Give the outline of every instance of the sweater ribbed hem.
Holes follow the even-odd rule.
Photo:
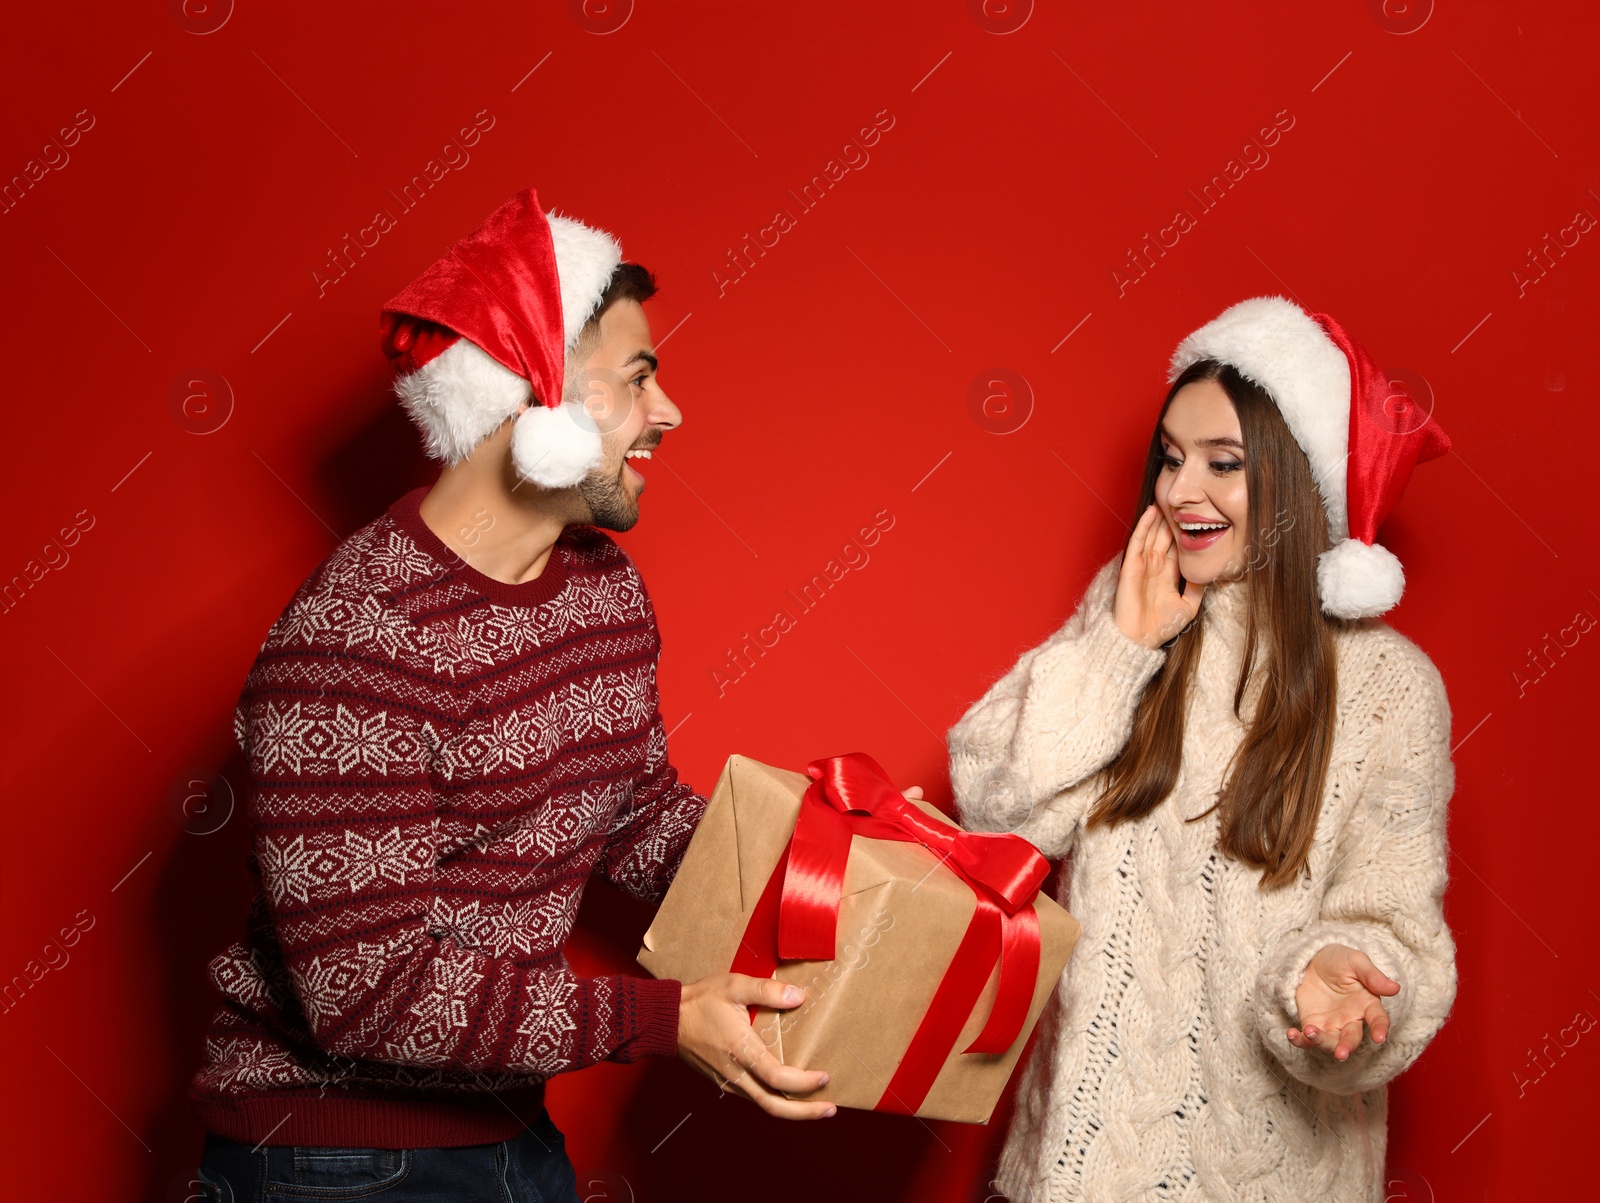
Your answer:
[[[398,1149],[494,1144],[517,1135],[541,1114],[544,1094],[543,1082],[525,1088],[494,1092],[345,1091],[297,1090],[266,1092],[233,1098],[190,1089],[191,1111],[208,1130],[228,1139],[253,1144]],[[623,1043],[614,1059],[625,1062],[649,1056],[677,1056],[682,982],[628,977],[634,998],[635,1035]]]
[[[404,1091],[322,1094],[315,1090],[282,1091],[234,1099],[190,1090],[191,1111],[208,1130],[224,1138],[253,1145],[399,1149],[436,1148],[499,1143],[520,1133],[541,1115],[545,1087],[540,1083],[516,1090],[446,1095]]]

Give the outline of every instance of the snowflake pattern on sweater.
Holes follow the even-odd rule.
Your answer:
[[[252,872],[258,886],[245,937],[211,961],[211,977],[222,997],[190,1095],[207,1128],[236,1140],[394,1147],[495,1142],[517,1131],[546,1077],[597,1062],[675,1053],[679,984],[629,976],[578,977],[562,955],[591,872],[638,898],[659,899],[669,884],[706,803],[671,768],[655,685],[660,642],[646,589],[631,561],[604,533],[581,526],[564,531],[539,579],[514,586],[494,581],[463,564],[420,519],[421,488],[342,543],[299,589],[265,640],[241,694],[233,728],[251,775]]]

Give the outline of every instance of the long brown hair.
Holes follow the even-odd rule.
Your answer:
[[[1219,847],[1228,855],[1262,870],[1261,889],[1294,881],[1307,863],[1330,759],[1337,690],[1332,620],[1321,612],[1316,579],[1317,557],[1329,547],[1327,518],[1307,458],[1295,442],[1270,394],[1229,365],[1203,359],[1183,371],[1171,385],[1152,435],[1137,514],[1153,503],[1162,458],[1161,423],[1176,394],[1189,383],[1213,379],[1226,391],[1238,415],[1245,452],[1250,539],[1244,585],[1248,590],[1245,650],[1234,697],[1234,713],[1239,716],[1253,670],[1262,674],[1262,688],[1251,724],[1225,773],[1224,783],[1213,806],[1186,821],[1194,822],[1220,807]],[[1088,825],[1117,824],[1147,815],[1171,793],[1180,771],[1187,697],[1201,651],[1202,625],[1195,620],[1168,644],[1167,658],[1140,698],[1128,743],[1106,770],[1107,787],[1088,818]]]

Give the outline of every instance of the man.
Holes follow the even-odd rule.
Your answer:
[[[658,899],[670,883],[705,805],[670,766],[655,684],[660,642],[645,586],[627,555],[602,531],[632,528],[646,481],[639,467],[682,416],[661,388],[644,305],[656,284],[607,234],[541,211],[532,189],[513,198],[384,308],[382,344],[401,374],[395,387],[443,469],[435,485],[411,492],[339,546],[299,589],[263,644],[240,698],[234,727],[251,772],[252,869],[259,883],[246,937],[210,964],[222,999],[190,1097],[208,1132],[200,1178],[221,1198],[346,1197],[382,1189],[386,1199],[575,1199],[574,1172],[542,1102],[544,1079],[600,1061],[675,1054],[777,1115],[803,1119],[833,1114],[832,1105],[787,1097],[815,1091],[827,1075],[784,1066],[752,1037],[747,1006],[795,1007],[804,995],[777,982],[727,974],[688,984],[626,976],[578,977],[561,955],[591,872],[636,896]]]

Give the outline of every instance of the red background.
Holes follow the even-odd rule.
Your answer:
[[[1600,27],[1591,4],[1412,4],[1332,3],[1043,5],[1010,34],[1000,4],[681,6],[641,0],[619,29],[560,3],[478,5],[449,16],[419,4],[195,6],[188,14],[157,3],[22,7],[8,22],[3,173],[19,173],[61,127],[92,120],[61,163],[0,213],[11,432],[1,577],[38,575],[0,617],[7,666],[1,982],[55,960],[1,1016],[9,1198],[178,1198],[202,1137],[182,1098],[213,1003],[203,966],[243,929],[245,825],[217,791],[209,819],[175,820],[169,795],[199,772],[242,786],[230,710],[260,640],[296,586],[333,546],[430,471],[391,393],[375,339],[377,307],[519,187],[618,235],[663,283],[648,309],[663,352],[662,382],[687,416],[653,465],[643,522],[623,540],[650,583],[666,641],[661,680],[675,763],[704,790],[733,750],[786,766],[858,746],[947,803],[942,733],[1003,669],[1062,620],[1096,566],[1120,548],[1169,352],[1180,337],[1236,299],[1278,290],[1334,315],[1434,407],[1457,452],[1420,468],[1385,536],[1411,582],[1393,621],[1435,658],[1448,683],[1458,745],[1448,917],[1461,945],[1455,1015],[1392,1094],[1391,1192],[1406,1199],[1546,1199],[1573,1183],[1592,1125],[1600,1036],[1570,1025],[1599,1013],[1590,862],[1598,825],[1589,747],[1599,638],[1574,618],[1600,615],[1593,508],[1596,370],[1577,355],[1595,324],[1599,228],[1534,272],[1526,253],[1600,203],[1592,75]],[[549,1097],[590,1197],[688,1200],[752,1190],[767,1199],[982,1199],[1001,1131],[855,1113],[807,1127],[773,1122],[671,1062],[593,1069],[554,1081]],[[628,967],[649,914],[596,886],[571,955],[580,968]],[[789,598],[882,509],[894,525],[812,613]],[[402,213],[392,195],[483,110],[494,124],[413,210]],[[790,197],[880,112],[893,125],[813,211]],[[1193,197],[1275,116],[1293,124],[1212,210]],[[712,670],[783,606],[797,625],[720,695]],[[320,296],[313,271],[382,207],[397,223]],[[1183,208],[1195,224],[1121,296],[1112,271]],[[724,290],[712,273],[782,207],[795,225]],[[1020,430],[994,433],[1005,398],[974,419],[968,389],[1008,378]],[[168,393],[204,370],[227,382],[179,421]],[[45,545],[75,518],[90,528],[41,576]],[[87,927],[65,961],[44,946],[77,916]]]

